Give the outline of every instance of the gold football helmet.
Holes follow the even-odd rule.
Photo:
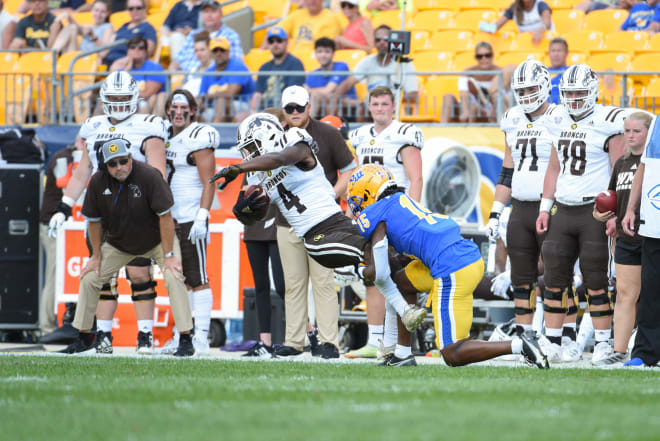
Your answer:
[[[377,201],[384,191],[390,188],[396,187],[396,183],[392,174],[386,167],[374,164],[367,164],[358,168],[350,177],[348,188],[349,194],[347,202],[354,215],[357,215],[368,206]]]

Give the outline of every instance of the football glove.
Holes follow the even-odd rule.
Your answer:
[[[253,225],[265,212],[268,205],[268,200],[266,196],[257,192],[252,192],[246,199],[244,191],[241,191],[235,204],[232,211],[238,220],[245,225]]]
[[[233,165],[228,167],[223,168],[210,179],[210,183],[213,183],[220,178],[224,178],[224,182],[220,183],[218,186],[218,190],[222,190],[232,181],[241,174],[243,170],[241,169],[239,165]]]
[[[189,233],[188,238],[193,243],[199,240],[203,240],[207,237],[208,231],[207,221],[209,214],[209,210],[202,208],[200,208],[194,221]]]
[[[504,299],[509,300],[508,292],[511,286],[510,271],[506,271],[501,273],[497,276],[492,279],[491,284],[491,292],[496,296],[500,297]]]
[[[48,236],[52,238],[56,238],[58,230],[59,230],[68,217],[72,216],[72,207],[74,202],[73,199],[66,196],[63,196],[62,200],[58,204],[55,212],[52,216],[49,221],[49,225]]]
[[[486,231],[488,238],[490,242],[496,242],[500,236],[499,227],[500,222],[499,220],[499,216],[495,217],[491,217],[488,222],[486,226]]]

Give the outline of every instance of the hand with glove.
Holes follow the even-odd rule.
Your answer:
[[[246,198],[244,191],[241,191],[235,204],[232,211],[238,220],[245,225],[252,225],[256,221],[263,217],[267,210],[269,202],[268,198],[265,194],[254,191]]]
[[[239,165],[233,165],[228,167],[223,168],[210,179],[210,183],[213,183],[220,178],[224,178],[224,182],[218,184],[218,190],[223,190],[228,184],[239,176],[243,171]]]
[[[59,230],[68,217],[72,216],[72,208],[75,202],[72,198],[67,196],[63,196],[61,200],[58,204],[55,212],[50,219],[49,224],[48,236],[52,238],[56,238],[58,230]]]
[[[496,242],[500,237],[499,227],[500,225],[500,217],[501,213],[504,208],[504,204],[498,201],[494,201],[486,228],[486,232],[488,236],[489,242]]]
[[[508,292],[511,287],[510,271],[506,271],[501,273],[495,277],[491,281],[491,291],[494,295],[502,298],[508,300],[510,299]]]
[[[208,233],[208,229],[207,220],[209,216],[209,211],[204,208],[199,208],[196,218],[194,221],[189,233],[188,238],[193,243],[197,241],[206,239]]]

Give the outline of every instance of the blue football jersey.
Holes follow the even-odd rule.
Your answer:
[[[388,242],[398,253],[414,256],[423,262],[430,269],[430,273],[433,279],[446,276],[466,266],[475,262],[481,258],[478,246],[471,241],[463,238],[460,233],[460,227],[454,220],[446,216],[434,213],[421,206],[404,193],[396,193],[368,206],[362,211],[357,220],[361,234],[369,240],[378,224],[382,222],[386,222]]]

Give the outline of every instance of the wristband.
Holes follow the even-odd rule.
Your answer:
[[[492,205],[491,212],[489,218],[495,218],[499,219],[500,216],[505,206],[502,202],[495,200]]]
[[[208,219],[209,215],[209,210],[208,210],[204,208],[199,208],[199,209],[196,216],[196,220],[205,221]]]
[[[539,210],[541,212],[543,211],[548,212],[551,210],[554,204],[554,199],[542,198],[540,203]]]
[[[61,202],[72,208],[75,203],[75,200],[72,198],[65,195],[62,195]]]

